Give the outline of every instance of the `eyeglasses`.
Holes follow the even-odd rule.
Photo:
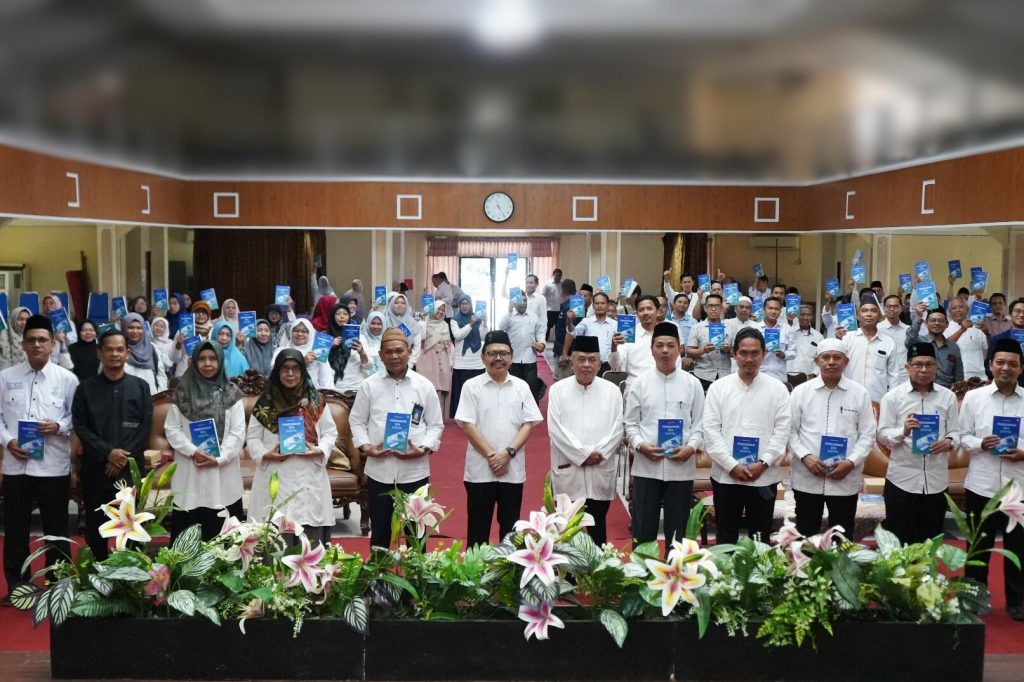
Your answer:
[[[915,370],[922,370],[933,369],[937,367],[937,363],[931,362],[927,362],[925,363],[909,363],[910,367]]]
[[[23,342],[29,345],[42,345],[52,340],[49,336],[45,337],[39,336],[34,336],[32,337],[24,337]]]
[[[281,367],[280,372],[282,374],[299,374],[302,372],[302,368],[297,366],[286,365]]]
[[[483,354],[486,356],[493,359],[506,359],[511,356],[511,352],[507,351],[487,351]]]

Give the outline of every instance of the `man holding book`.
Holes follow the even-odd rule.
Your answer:
[[[766,340],[766,355],[761,365],[760,371],[767,376],[775,378],[781,382],[788,385],[787,362],[796,357],[796,350],[792,342],[792,335],[793,329],[791,325],[779,321],[783,310],[783,300],[773,295],[766,298],[763,303],[764,321],[757,326]]]
[[[608,360],[612,370],[627,372],[626,383],[627,387],[643,372],[655,365],[654,359],[649,351],[659,303],[655,297],[648,295],[641,295],[636,302],[636,325],[634,339],[631,343],[623,331],[617,331],[612,338]]]
[[[891,450],[884,491],[886,514],[884,526],[904,543],[920,542],[941,534],[946,510],[945,493],[948,487],[948,457],[959,445],[957,397],[950,391],[936,382],[937,365],[935,347],[932,343],[918,342],[908,346],[908,383],[896,387],[886,394],[881,403],[877,441]]]
[[[671,322],[658,323],[653,331],[651,352],[656,366],[641,373],[626,393],[624,421],[627,441],[636,452],[632,465],[634,507],[632,521],[633,542],[641,543],[655,541],[658,536],[659,522],[663,509],[666,554],[672,541],[683,539],[689,515],[693,482],[696,476],[696,452],[704,446],[703,427],[704,393],[700,382],[688,372],[679,369],[678,362],[682,348],[677,325]]]
[[[512,358],[509,362],[509,372],[524,381],[530,386],[533,397],[538,404],[547,387],[539,377],[537,370],[537,354],[543,352],[546,346],[545,339],[546,333],[545,318],[537,317],[528,307],[528,303],[520,298],[513,310],[504,316],[497,327],[508,335],[513,353]]]
[[[722,321],[723,298],[720,294],[712,293],[705,296],[704,309],[708,317],[696,324],[691,331],[687,349],[687,354],[694,359],[694,374],[701,382],[706,392],[713,382],[732,373],[730,351],[733,334],[730,328]]]
[[[963,364],[964,379],[975,377],[982,379],[986,379],[985,366],[985,360],[988,348],[988,330],[984,323],[984,317],[977,323],[971,320],[968,315],[969,305],[964,299],[957,297],[950,299],[948,307],[949,322],[944,334],[947,340],[955,344],[959,348]]]
[[[949,324],[946,311],[939,307],[928,310],[923,302],[919,302],[916,307],[917,317],[907,331],[905,344],[908,349],[914,344],[924,341],[933,346],[937,369],[935,380],[939,385],[948,388],[954,383],[964,379],[964,367],[960,350],[956,343],[951,342],[944,336]],[[923,339],[919,336],[923,323],[927,328],[927,337]]]
[[[908,380],[905,366],[907,349],[905,344],[906,332],[910,325],[902,321],[901,316],[903,312],[903,300],[898,294],[891,294],[883,298],[883,312],[884,318],[877,327],[879,333],[889,338],[893,343],[895,349],[897,373],[894,386],[904,383]]]
[[[567,335],[566,344],[563,355],[568,356],[569,345],[575,336],[592,336],[598,339],[600,349],[601,367],[598,376],[602,376],[610,368],[609,359],[613,343],[613,338],[618,332],[618,321],[608,316],[610,301],[608,294],[600,291],[595,293],[592,300],[594,316],[579,320],[571,331],[571,337]]]
[[[1008,338],[1019,343],[1024,343],[1024,299],[1018,299],[1010,304],[1010,317],[1011,325],[1009,329],[991,338],[989,350],[986,359],[986,371],[988,376],[992,377],[991,363],[994,353],[995,344],[1001,339]],[[1019,386],[1024,386],[1024,373],[1017,380]]]
[[[879,333],[877,326],[881,316],[880,306],[873,292],[862,295],[857,313],[859,325],[855,331],[849,332],[841,325],[837,325],[835,333],[837,338],[844,342],[844,352],[848,359],[845,375],[866,388],[873,403],[879,404],[886,392],[895,386],[897,373],[896,361],[897,357],[894,344],[889,338]]]

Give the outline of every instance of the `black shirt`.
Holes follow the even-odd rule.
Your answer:
[[[112,381],[101,372],[80,383],[73,400],[72,415],[74,430],[83,445],[82,477],[85,484],[112,485],[115,480],[131,478],[127,466],[118,479],[106,478],[105,469],[110,451],[117,448],[129,451],[142,471],[145,463],[144,452],[147,447],[152,421],[152,402],[148,385],[144,380],[125,374],[120,380]]]

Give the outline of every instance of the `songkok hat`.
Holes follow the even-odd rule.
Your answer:
[[[652,335],[652,346],[656,337],[663,336],[667,336],[675,338],[678,342],[679,338],[679,330],[677,324],[670,322],[659,322],[654,328]]]
[[[816,357],[825,352],[840,352],[846,355],[845,345],[841,340],[830,338],[819,342],[816,349],[815,356]]]
[[[996,340],[992,347],[992,353],[1004,352],[1017,354],[1024,358],[1024,351],[1020,343],[1008,337],[1007,337]]]
[[[29,317],[25,324],[23,333],[36,329],[42,329],[52,334],[54,330],[51,320],[46,316],[37,314]]]
[[[390,327],[383,334],[381,344],[391,341],[399,340],[405,342],[408,346],[408,341],[404,333],[398,327]]]
[[[935,349],[931,343],[919,342],[912,345],[908,348],[907,356],[908,360],[918,357],[936,357]]]
[[[860,296],[860,305],[870,304],[875,306],[881,309],[881,305],[880,305],[876,295],[873,293],[866,293]]]
[[[594,353],[600,353],[600,347],[598,338],[594,336],[575,336],[571,348],[571,352]]]
[[[484,338],[483,347],[485,349],[492,344],[499,344],[506,345],[510,347],[512,346],[509,336],[504,330],[492,330],[487,333]]]

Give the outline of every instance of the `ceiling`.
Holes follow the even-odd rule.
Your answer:
[[[140,0],[136,2],[4,0],[0,12],[0,127],[6,141],[40,144],[192,176],[357,177],[595,179],[635,181],[800,182],[855,173],[927,157],[1015,143],[1024,137],[1024,62],[1018,54],[1024,31],[1024,4],[1010,0],[579,0],[289,0]]]

